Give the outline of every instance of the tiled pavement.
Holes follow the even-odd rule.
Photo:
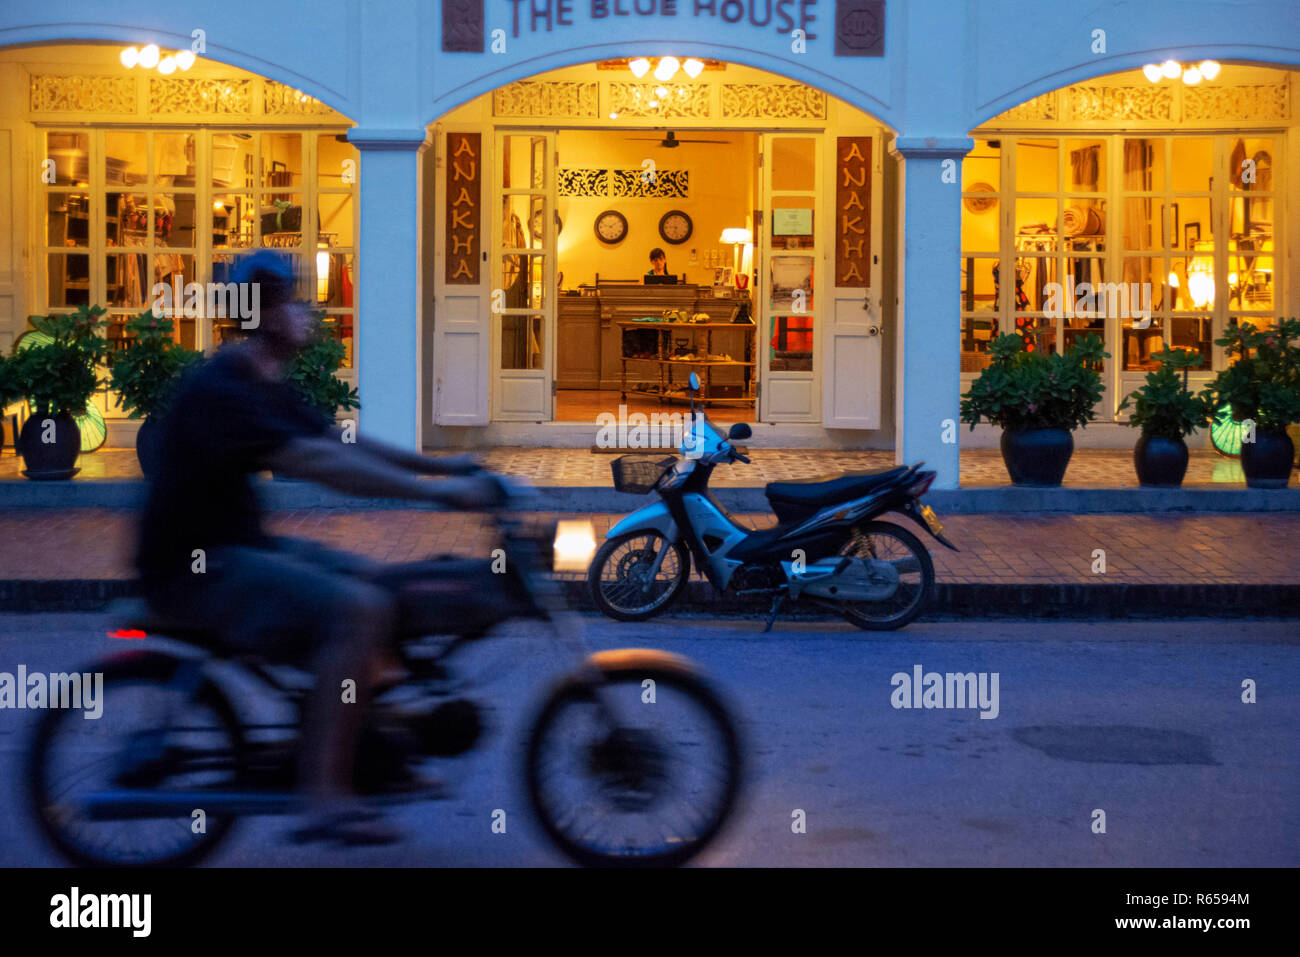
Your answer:
[[[947,534],[962,551],[956,554],[929,541],[940,583],[1037,584],[1300,584],[1300,515],[1247,513],[1178,515],[955,515],[944,517]],[[32,510],[0,509],[0,579],[128,579],[133,515],[128,511],[91,509]],[[437,553],[487,554],[488,540],[475,515],[426,511],[306,509],[274,514],[270,525],[275,533],[304,536],[391,562],[413,560]],[[619,515],[586,515],[602,534]],[[1105,550],[1106,573],[1092,573],[1095,549]],[[747,524],[767,523],[771,516],[738,516]]]
[[[711,481],[715,487],[760,487],[771,481],[803,481],[842,470],[866,470],[890,468],[895,464],[893,451],[851,451],[751,448],[752,465],[738,464],[717,469]],[[617,456],[580,449],[501,447],[484,452],[485,466],[497,471],[526,478],[537,486],[608,487],[611,483],[609,463]],[[1086,488],[1137,487],[1131,450],[1076,449],[1064,480],[1065,487]],[[1207,451],[1194,451],[1191,455],[1185,486],[1245,486],[1239,463]],[[104,449],[79,457],[80,479],[138,479],[140,475],[134,449]],[[963,487],[1007,486],[1009,481],[998,449],[972,449],[961,452],[961,483]],[[8,447],[0,457],[0,480],[21,478],[21,460]]]

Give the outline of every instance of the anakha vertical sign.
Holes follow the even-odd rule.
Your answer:
[[[871,166],[872,146],[871,137],[838,137],[836,160],[836,225],[835,286],[866,288],[870,283]]]
[[[447,168],[446,177],[446,250],[445,280],[446,284],[477,285],[480,281],[480,260],[482,223],[481,206],[481,134],[452,132],[447,134],[446,143]]]

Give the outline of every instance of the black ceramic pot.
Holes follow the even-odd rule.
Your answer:
[[[1141,486],[1158,487],[1177,487],[1181,485],[1188,466],[1189,454],[1185,441],[1181,437],[1176,440],[1144,433],[1139,438],[1134,448],[1134,463]]]
[[[144,476],[151,479],[157,472],[161,456],[161,430],[158,422],[154,420],[152,416],[146,416],[142,422],[137,433],[136,444],[137,458]]]
[[[1289,435],[1284,431],[1264,431],[1256,429],[1254,442],[1243,442],[1241,449],[1241,464],[1249,488],[1287,488],[1295,455],[1295,447]]]
[[[75,421],[70,415],[62,414],[53,416],[33,415],[27,419],[20,433],[17,445],[26,466],[24,473],[30,480],[58,480],[70,478],[80,470],[74,466],[80,452],[81,436]]]
[[[1001,451],[1008,472],[1013,483],[1017,485],[1044,486],[1060,486],[1073,450],[1073,439],[1069,430],[1061,428],[1049,428],[1023,431],[1004,430],[1001,440]]]

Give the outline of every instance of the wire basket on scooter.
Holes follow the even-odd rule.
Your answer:
[[[632,494],[648,494],[655,486],[666,470],[676,464],[676,458],[650,455],[624,455],[611,462],[614,486],[617,491]]]

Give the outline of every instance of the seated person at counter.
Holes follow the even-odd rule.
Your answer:
[[[651,268],[645,275],[643,282],[648,285],[653,284],[674,284],[678,281],[676,276],[668,273],[666,267],[666,254],[662,248],[656,247],[650,253]]]

